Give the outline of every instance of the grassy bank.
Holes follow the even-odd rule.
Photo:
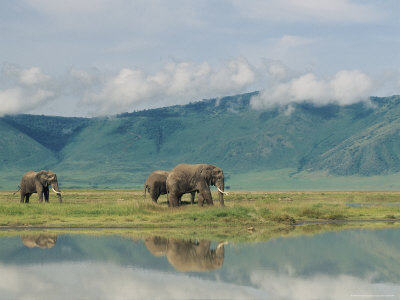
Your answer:
[[[35,193],[31,198],[31,204],[19,204],[19,194],[13,196],[11,191],[0,191],[0,226],[79,227],[123,227],[146,228],[186,228],[227,230],[257,228],[280,225],[292,225],[304,222],[343,220],[400,220],[400,192],[261,192],[257,193],[239,192],[231,192],[225,199],[226,207],[220,207],[218,201],[212,206],[205,206],[201,208],[196,205],[189,204],[189,194],[183,197],[184,205],[173,209],[168,207],[165,196],[161,196],[158,204],[153,204],[149,197],[145,199],[141,190],[63,190],[63,203],[59,204],[53,193],[50,197],[50,203],[39,203]],[[216,193],[213,199],[218,199]]]

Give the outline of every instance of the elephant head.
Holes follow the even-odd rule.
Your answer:
[[[61,193],[59,189],[57,177],[55,173],[51,171],[47,171],[43,170],[39,172],[38,172],[36,176],[38,180],[39,180],[43,187],[48,187],[50,184],[54,193],[55,192],[57,195],[60,203],[61,201],[62,203]]]
[[[216,166],[212,165],[206,165],[202,171],[201,170],[201,174],[204,178],[206,182],[209,186],[212,185],[216,187],[219,193],[219,200],[221,205],[224,205],[224,201],[223,196],[227,192],[224,192],[224,175],[222,169]]]
[[[168,239],[166,238],[155,236],[157,237],[149,237],[144,239],[144,242],[147,248],[151,254],[158,257],[166,255],[168,246]]]

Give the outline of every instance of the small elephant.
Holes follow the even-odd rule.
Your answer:
[[[21,239],[24,245],[30,248],[38,247],[42,249],[51,248],[56,244],[57,239],[57,235],[53,234],[40,234],[39,236],[35,235],[23,235],[22,234]]]
[[[43,193],[45,198],[45,202],[49,202],[49,186],[51,185],[52,189],[57,195],[60,203],[62,202],[61,193],[59,189],[57,178],[55,172],[42,170],[38,172],[30,171],[23,175],[20,185],[20,193],[21,197],[20,202],[23,203],[29,203],[29,198],[32,193],[38,193],[39,202],[43,202]]]
[[[143,240],[148,250],[155,256],[161,257],[162,256],[166,256],[171,265],[177,270],[183,272],[207,272],[221,268],[224,260],[224,246],[227,242],[222,242],[217,245],[216,249],[211,249],[211,241],[205,240],[184,240],[171,238],[155,237],[150,237]]]
[[[167,193],[166,190],[166,180],[169,173],[168,171],[160,170],[156,170],[151,173],[146,180],[144,186],[145,190],[144,191],[146,197],[146,191],[149,193],[154,203],[157,203],[157,201],[160,195],[163,195]],[[191,202],[193,205],[195,196],[195,191],[191,193]],[[181,196],[179,199],[179,204],[181,201]]]
[[[227,193],[224,192],[224,175],[222,169],[216,166],[208,164],[180,164],[171,170],[167,178],[166,183],[167,194],[169,206],[175,207],[180,205],[180,197],[185,193],[190,193],[196,191],[198,192],[198,205],[202,207],[205,200],[209,205],[213,205],[212,195],[209,186],[212,185],[216,186],[219,192],[219,197],[220,205],[224,207],[224,202],[223,195]]]

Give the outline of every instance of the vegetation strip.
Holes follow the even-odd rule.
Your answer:
[[[89,226],[84,227],[82,226],[71,227],[53,226],[0,226],[0,231],[15,230],[19,230],[23,231],[28,230],[105,230],[103,229],[112,230],[142,230],[165,229],[167,230],[181,228],[178,226],[97,226],[93,227]],[[339,224],[354,223],[358,224],[365,223],[396,223],[400,222],[400,219],[391,220],[385,219],[369,219],[367,220],[330,220],[308,221],[304,221],[293,224],[291,226],[321,225],[330,224]],[[196,226],[191,226],[192,229],[199,228]],[[254,230],[256,229],[249,229],[248,227],[248,231]],[[225,226],[223,229],[228,230]],[[265,225],[260,227],[266,227]],[[230,229],[234,229],[231,226]]]
[[[377,221],[394,222],[400,220],[400,196],[400,192],[242,192],[231,192],[225,198],[225,207],[219,206],[217,192],[213,193],[215,205],[200,207],[190,204],[190,194],[185,195],[182,199],[183,205],[176,208],[168,208],[165,195],[160,197],[157,204],[153,203],[149,197],[145,198],[142,190],[80,190],[63,190],[63,203],[58,203],[54,195],[50,197],[50,203],[39,203],[37,195],[33,194],[29,204],[23,204],[19,202],[19,195],[14,195],[9,191],[0,191],[0,227],[17,227],[106,228],[241,228],[304,224],[315,222],[350,222]],[[351,203],[361,205],[347,205]]]

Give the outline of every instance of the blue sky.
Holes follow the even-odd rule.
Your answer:
[[[205,98],[218,97],[257,90],[263,92],[251,101],[254,108],[266,108],[276,105],[286,105],[307,100],[319,105],[334,103],[344,105],[367,100],[370,95],[386,96],[400,93],[400,40],[399,1],[323,0],[283,0],[181,1],[73,0],[67,1],[45,0],[0,1],[0,115],[11,113],[28,113],[73,116],[96,116],[197,101]]]

